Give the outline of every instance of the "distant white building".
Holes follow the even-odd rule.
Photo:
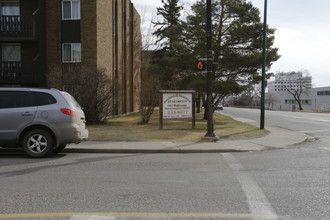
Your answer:
[[[301,92],[300,98],[302,106],[304,110],[330,111],[330,87],[326,87],[312,88],[312,77],[308,76],[304,76],[300,73],[293,72],[291,73],[282,73],[276,74],[274,81],[268,82],[268,91],[265,98],[265,107],[276,110],[298,110],[298,104],[295,100],[292,94],[291,94],[286,90],[292,88],[297,89],[298,87]]]
[[[305,76],[300,72],[293,72],[289,73],[277,73],[275,76],[275,80],[273,81],[268,82],[268,92],[273,92],[284,91],[288,90],[285,88],[295,88],[300,87],[304,89],[308,89],[312,88],[312,77],[310,76]]]

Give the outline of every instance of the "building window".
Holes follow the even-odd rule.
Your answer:
[[[8,1],[0,1],[1,7],[1,12],[0,10],[1,16],[19,16],[20,14],[20,12],[19,1],[10,1],[6,0]]]
[[[62,46],[62,59],[64,63],[81,62],[81,44],[79,43],[63,43]]]
[[[21,48],[20,44],[1,44],[1,61],[6,62],[17,62],[21,61]]]
[[[294,100],[290,100],[286,99],[285,102],[285,104],[295,104],[297,102]]]
[[[312,105],[312,100],[301,100],[301,103],[304,105]]]
[[[62,3],[62,19],[67,20],[71,20],[80,19],[80,0],[63,0]]]
[[[317,91],[317,95],[320,96],[326,96],[330,95],[330,91],[328,90],[326,91]]]
[[[0,76],[14,76],[14,77],[20,74],[21,72],[21,47],[19,43],[11,43],[13,44],[7,43],[9,44],[1,44],[0,47],[1,64],[0,67]]]

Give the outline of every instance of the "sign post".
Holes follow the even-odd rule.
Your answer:
[[[182,119],[192,119],[192,128],[195,128],[195,91],[193,90],[161,90],[160,93],[161,93],[160,112],[159,116],[160,124],[160,129],[163,129],[163,120]]]

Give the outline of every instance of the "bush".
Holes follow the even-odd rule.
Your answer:
[[[71,65],[66,66],[60,70],[52,70],[47,76],[47,85],[50,87],[57,88],[61,90],[66,91],[72,95],[77,100],[84,110],[86,117],[87,123],[92,124],[100,124],[105,123],[108,118],[113,114],[112,102],[113,98],[113,84],[109,76],[106,75],[104,69],[99,69],[96,71],[92,71],[83,69],[78,65],[73,65],[69,64]]]
[[[141,105],[140,110],[141,116],[141,120],[139,124],[147,124],[150,120],[150,118],[153,113],[154,109],[159,103],[159,99],[160,81],[155,75],[149,74],[145,74],[142,79],[141,98]]]

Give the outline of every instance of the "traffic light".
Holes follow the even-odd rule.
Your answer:
[[[202,71],[206,70],[206,61],[201,59],[199,59],[195,61],[195,69],[198,71]]]

